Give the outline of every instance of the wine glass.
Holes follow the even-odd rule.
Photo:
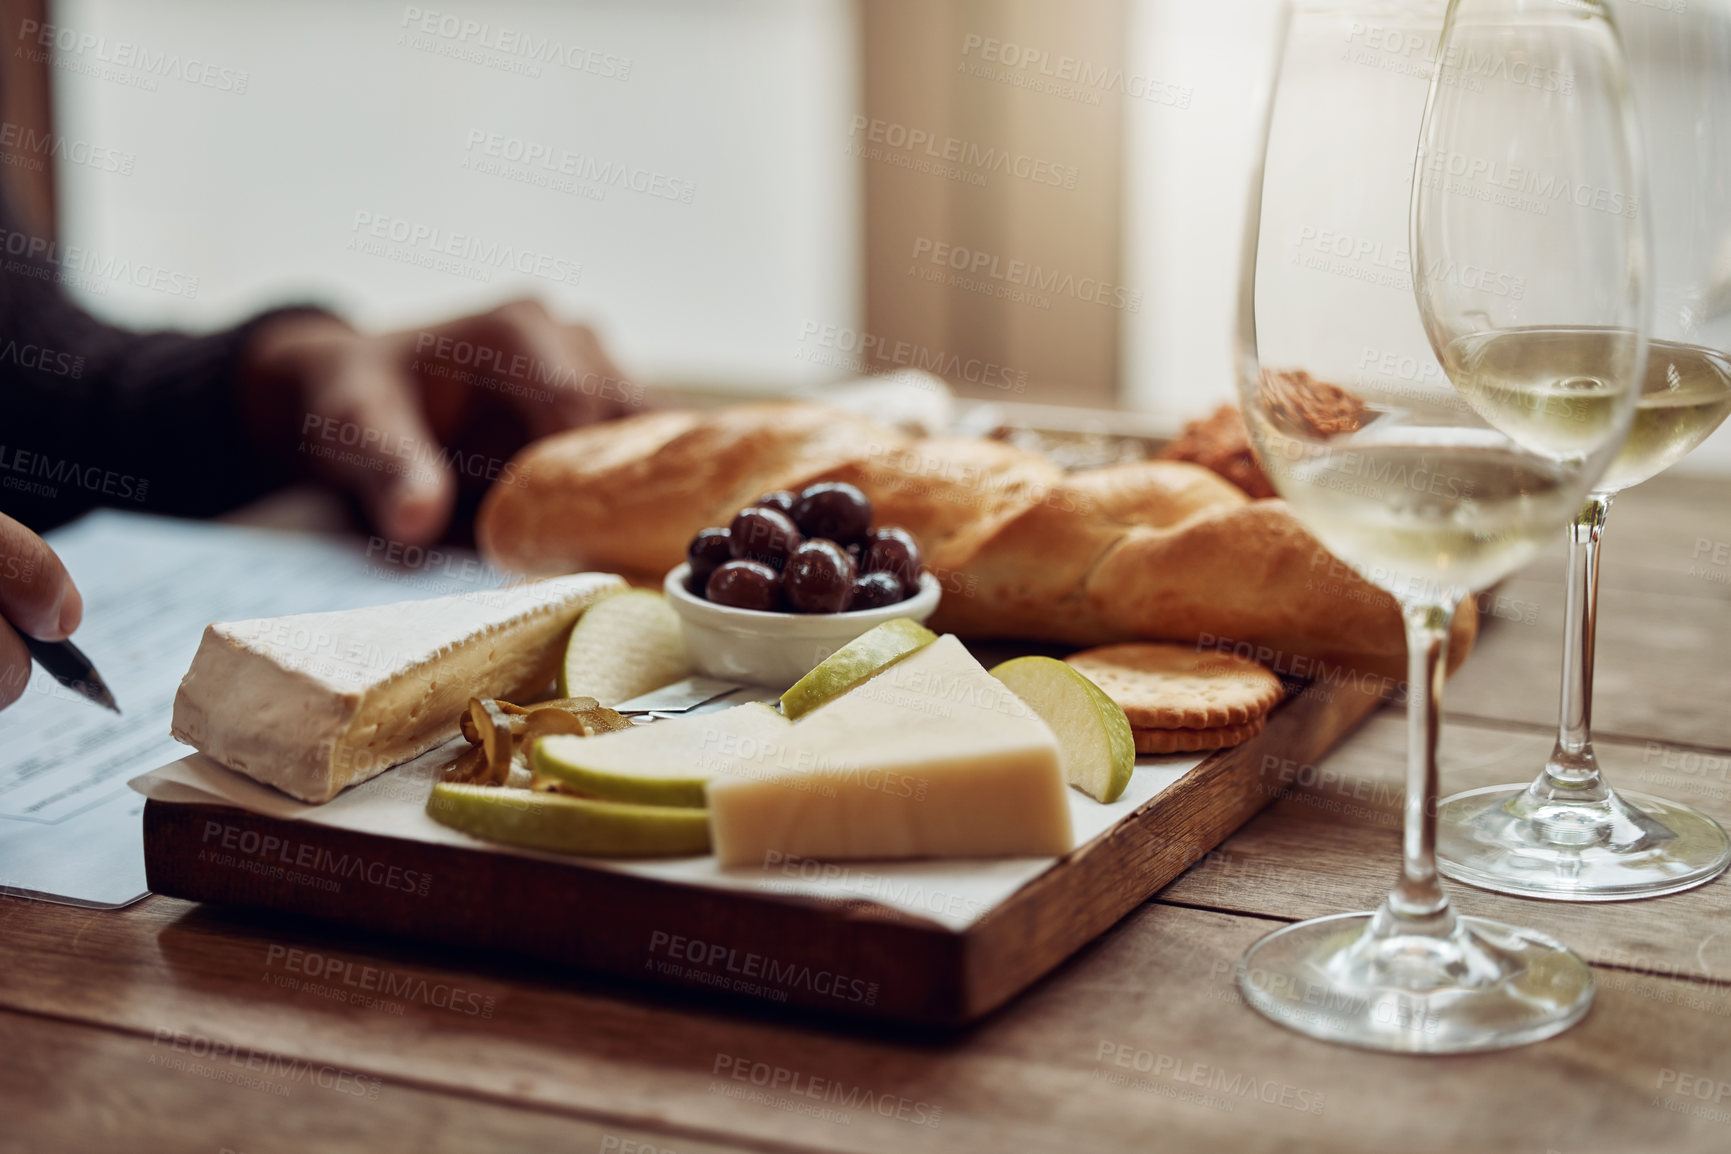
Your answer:
[[[1590,733],[1599,540],[1614,494],[1664,471],[1708,436],[1731,412],[1731,320],[1725,297],[1731,284],[1731,15],[1723,2],[1628,9],[1618,15],[1644,129],[1649,197],[1624,209],[1647,219],[1654,233],[1654,332],[1634,423],[1621,451],[1567,527],[1569,555],[1559,736],[1549,759],[1532,784],[1495,786],[1454,795],[1440,805],[1438,853],[1444,875],[1487,889],[1525,896],[1580,901],[1620,900],[1678,892],[1710,881],[1731,865],[1731,840],[1715,821],[1689,807],[1642,794],[1614,792],[1601,776]],[[1561,334],[1548,338],[1555,352],[1590,373],[1600,352],[1592,340]],[[1506,347],[1507,371],[1521,374],[1530,348]]]
[[[1451,621],[1462,598],[1525,565],[1580,503],[1615,454],[1632,420],[1648,315],[1645,237],[1638,219],[1564,204],[1543,215],[1459,191],[1446,178],[1454,157],[1548,171],[1629,197],[1638,195],[1635,126],[1618,42],[1602,7],[1523,0],[1452,0],[1440,22],[1436,3],[1296,7],[1284,36],[1248,236],[1239,323],[1239,390],[1257,453],[1276,490],[1327,549],[1393,596],[1404,620],[1409,651],[1407,776],[1401,873],[1378,910],[1304,920],[1260,939],[1239,962],[1239,988],[1250,1005],[1282,1025],[1327,1040],[1387,1051],[1441,1053],[1494,1049],[1540,1040],[1580,1020],[1593,1002],[1591,970],[1548,935],[1454,912],[1440,886],[1435,859],[1438,736]],[[1552,435],[1523,435],[1543,419],[1507,420],[1512,380],[1490,376],[1486,350],[1538,326],[1592,331],[1602,346],[1589,380],[1534,361],[1530,384],[1570,400]]]

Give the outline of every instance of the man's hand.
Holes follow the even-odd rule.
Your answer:
[[[0,709],[12,703],[23,693],[31,672],[31,659],[19,632],[42,640],[53,641],[66,639],[78,626],[82,613],[82,599],[59,559],[42,539],[8,516],[0,515]]]
[[[335,318],[319,314],[291,314],[263,325],[253,340],[243,381],[242,412],[257,441],[303,457],[314,473],[357,492],[379,532],[407,544],[424,544],[438,539],[449,524],[459,488],[477,488],[506,477],[509,457],[529,439],[630,412],[641,404],[641,391],[622,377],[588,327],[555,321],[537,301],[525,300],[442,324],[377,336],[360,335]]]

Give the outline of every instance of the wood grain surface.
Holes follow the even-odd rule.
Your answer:
[[[1231,978],[1238,954],[1261,934],[1302,916],[1369,906],[1393,877],[1402,725],[1385,711],[1331,756],[1250,776],[1275,802],[1154,898],[976,1027],[937,1035],[718,1003],[704,996],[573,974],[476,948],[428,945],[283,915],[234,912],[158,897],[112,914],[0,898],[0,1151],[588,1151],[639,1154],[727,1151],[1059,1151],[1425,1151],[1720,1154],[1731,1147],[1731,920],[1726,879],[1670,899],[1586,907],[1504,898],[1448,884],[1459,907],[1553,931],[1595,963],[1599,999],[1585,1023],[1553,1040],[1504,1053],[1424,1060],[1327,1046],[1271,1025],[1241,1004]],[[1600,698],[1601,750],[1614,781],[1731,815],[1731,712],[1724,707],[1731,599],[1718,579],[1689,575],[1697,540],[1731,540],[1731,486],[1664,479],[1620,498],[1607,539]],[[1484,643],[1453,683],[1443,752],[1445,789],[1524,778],[1549,746],[1560,647],[1554,604],[1529,623],[1488,611]],[[1506,597],[1555,602],[1561,586],[1553,554],[1500,591]]]

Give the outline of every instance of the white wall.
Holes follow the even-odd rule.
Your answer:
[[[191,0],[55,0],[56,23],[87,45],[57,54],[55,110],[63,135],[134,155],[130,174],[61,164],[62,239],[197,279],[196,297],[93,277],[104,292],[83,294],[92,309],[125,323],[215,326],[287,297],[330,301],[366,325],[402,325],[529,293],[601,326],[625,369],[642,377],[794,383],[828,371],[791,357],[802,324],[814,315],[843,321],[860,313],[857,162],[842,155],[857,87],[851,7],[843,0],[500,2],[453,0],[221,4]],[[542,144],[661,177],[657,191],[691,192],[689,204],[610,186],[601,201],[468,169],[471,132]],[[494,269],[488,282],[389,259],[431,255],[431,242],[380,245],[385,255],[354,250],[359,212],[438,230],[537,258],[554,275],[580,262],[576,284]],[[499,47],[506,28],[589,53],[539,65],[539,77],[496,67],[526,61]],[[448,34],[417,32],[415,12],[438,11]],[[193,60],[216,67],[209,86],[187,82]],[[124,55],[123,41],[145,50],[155,72]],[[460,19],[488,25],[463,36]]]
[[[1138,102],[1126,117],[1125,282],[1142,290],[1147,304],[1123,329],[1123,394],[1130,405],[1183,418],[1202,415],[1236,396],[1231,359],[1246,201],[1273,54],[1275,0],[1132,0],[1125,53],[1134,66],[1194,89],[1190,107],[1181,109]]]

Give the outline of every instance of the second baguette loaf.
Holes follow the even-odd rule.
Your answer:
[[[738,406],[713,413],[655,412],[551,437],[526,448],[515,461],[514,484],[494,486],[482,505],[477,535],[490,561],[526,572],[549,572],[601,567],[655,579],[682,560],[686,543],[700,527],[727,523],[735,511],[765,491],[832,479],[855,483],[874,501],[879,524],[901,524],[919,539],[946,593],[932,626],[970,638],[1022,639],[1088,645],[1130,640],[1166,640],[1256,650],[1280,672],[1315,673],[1331,665],[1400,680],[1405,674],[1404,628],[1393,599],[1334,560],[1277,500],[1256,500],[1201,466],[1171,461],[1135,462],[1066,475],[1044,458],[997,442],[962,438],[914,438],[820,405],[772,402]],[[1451,664],[1463,657],[1477,629],[1470,604],[1457,616]]]

